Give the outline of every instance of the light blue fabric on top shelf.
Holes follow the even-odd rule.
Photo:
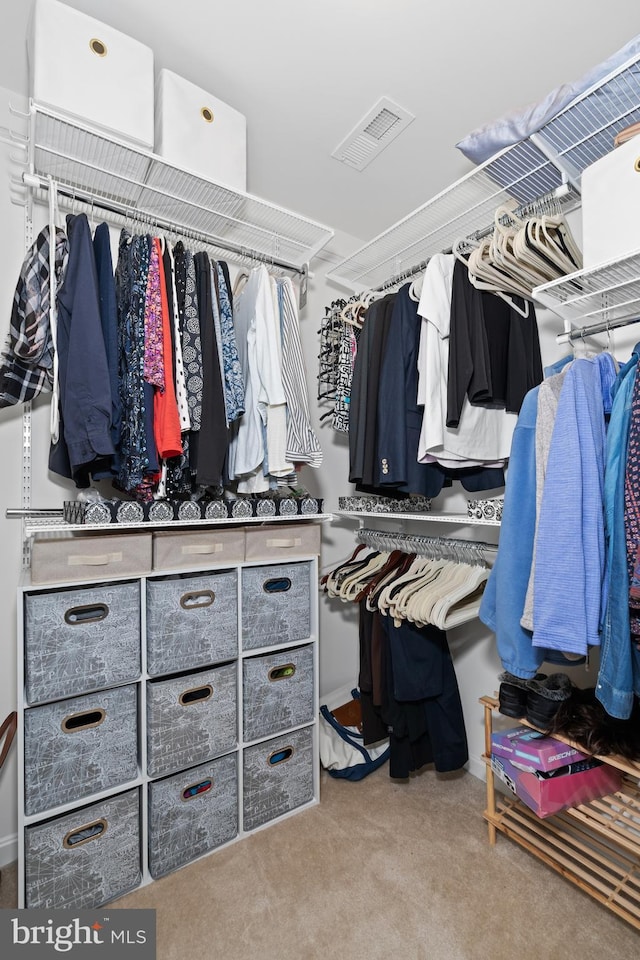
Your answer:
[[[552,91],[542,100],[475,129],[455,145],[474,164],[481,164],[504,148],[525,139],[540,130],[571,103],[610,74],[640,53],[640,34],[604,61],[592,68],[579,79],[570,83],[563,84]],[[616,96],[624,100],[624,86],[626,77],[622,76],[616,80]],[[636,97],[637,83],[631,78],[628,82],[630,96]],[[595,100],[608,94],[596,90],[593,95]],[[595,103],[589,113],[593,116],[600,116]],[[633,121],[627,117],[624,125]]]

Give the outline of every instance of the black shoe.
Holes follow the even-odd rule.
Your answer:
[[[532,682],[546,680],[546,674],[537,674],[534,680],[521,679],[505,671],[498,677],[501,681],[499,689],[499,712],[510,717],[519,719],[526,716],[529,689],[530,691]]]
[[[568,675],[561,673],[554,673],[542,680],[534,679],[531,683],[527,698],[526,713],[526,720],[539,729],[546,730],[551,727],[559,709],[572,695],[573,685]]]

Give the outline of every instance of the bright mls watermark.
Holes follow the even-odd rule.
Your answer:
[[[107,906],[93,910],[0,910],[0,957],[10,960],[36,960],[40,958],[69,956],[74,960],[89,958],[96,960],[129,957],[133,960],[156,960],[156,910],[136,909],[112,909]]]

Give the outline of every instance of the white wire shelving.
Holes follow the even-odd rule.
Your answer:
[[[630,124],[640,121],[640,58],[636,57],[623,64],[572,102],[531,136],[505,149],[454,183],[338,263],[327,275],[328,279],[355,291],[379,288],[418,271],[433,254],[449,250],[455,241],[485,233],[491,228],[496,207],[507,204],[523,211],[553,194],[564,211],[578,204],[580,179],[584,169],[612,150],[615,135]]]
[[[538,287],[533,290],[533,297],[564,320],[565,332],[557,337],[557,342],[565,342],[625,325],[640,318],[640,249],[624,257],[583,270]]]
[[[473,526],[487,526],[500,527],[500,520],[470,517],[466,514],[450,514],[433,512],[419,513],[390,513],[378,511],[353,511],[339,510],[336,515],[355,519],[374,518],[378,520],[432,522]]]
[[[62,515],[57,515],[52,511],[51,515],[29,516],[24,518],[25,535],[29,537],[40,534],[64,536],[77,533],[90,534],[100,532],[109,532],[116,533],[124,531],[161,529],[170,530],[192,527],[197,528],[239,526],[254,524],[269,524],[283,522],[294,523],[331,522],[335,515],[325,513],[285,516],[244,517],[215,519],[200,519],[188,520],[124,522],[75,524],[66,522]]]
[[[95,203],[98,215],[101,207],[145,223],[153,223],[247,257],[269,261],[302,270],[333,237],[333,229],[250,194],[237,191],[170,164],[161,157],[87,126],[79,121],[33,102],[30,106],[29,172],[24,181],[34,188],[45,187],[48,177],[78,201]]]

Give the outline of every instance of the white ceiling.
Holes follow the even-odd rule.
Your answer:
[[[455,148],[454,143],[475,127],[514,108],[539,99],[562,82],[576,79],[640,32],[639,8],[629,0],[540,0],[508,4],[501,0],[296,0],[65,0],[68,4],[131,35],[154,49],[156,67],[168,67],[246,114],[248,130],[248,191],[364,240],[371,238],[469,170],[470,164]],[[417,116],[415,121],[361,173],[331,159],[331,152],[381,96],[388,96]],[[26,37],[30,0],[4,0],[0,44],[0,85],[25,95],[28,91]],[[72,69],[72,64],[61,62],[60,69]]]

